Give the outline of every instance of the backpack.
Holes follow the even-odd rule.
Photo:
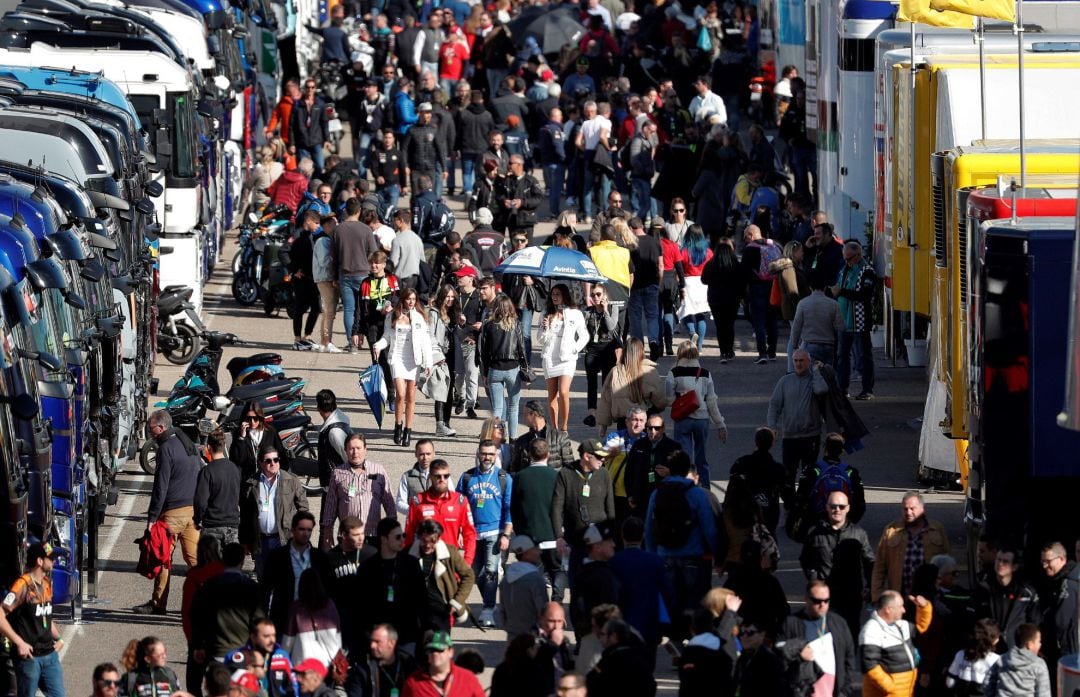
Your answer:
[[[818,475],[810,495],[809,503],[811,510],[817,513],[823,513],[830,494],[836,491],[841,491],[851,499],[853,488],[852,481],[847,467],[841,464],[828,464],[822,469],[822,463],[816,467]]]
[[[442,242],[446,235],[454,229],[455,219],[453,212],[441,198],[428,205],[427,210],[421,209],[417,212],[419,219],[415,224],[415,230],[423,241],[437,244]]]
[[[770,265],[781,258],[782,254],[780,247],[771,240],[761,240],[763,241],[753,243],[759,250],[759,265],[755,273],[758,279],[762,281],[772,281],[776,279],[776,275],[769,270]]]
[[[654,508],[653,531],[657,545],[670,549],[679,549],[687,543],[694,528],[695,519],[688,500],[688,493],[694,483],[674,482],[662,482],[656,487]]]
[[[504,469],[500,467],[497,471],[498,480],[500,489],[500,495],[505,497],[508,476]],[[460,476],[458,487],[463,491],[465,496],[467,497],[468,487],[471,480],[471,474],[467,471]]]

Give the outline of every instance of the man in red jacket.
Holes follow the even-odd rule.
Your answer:
[[[295,213],[309,186],[309,178],[313,174],[314,164],[310,158],[303,158],[299,163],[296,170],[286,171],[268,187],[267,192],[270,198],[270,205],[284,204]]]
[[[432,518],[439,522],[443,528],[442,540],[447,544],[461,551],[465,562],[471,566],[475,555],[477,535],[470,506],[465,496],[449,489],[450,465],[444,460],[438,459],[431,463],[430,468],[429,489],[411,498],[406,528],[406,547],[412,546],[419,523],[425,519]]]
[[[426,668],[419,669],[406,679],[400,697],[484,697],[485,693],[475,674],[464,668],[455,665],[453,645],[449,633],[438,631],[430,634],[424,646],[428,661]]]

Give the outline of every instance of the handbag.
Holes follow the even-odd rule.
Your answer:
[[[671,406],[671,415],[673,420],[680,421],[688,417],[699,409],[701,405],[696,389],[692,389],[676,397]],[[700,378],[701,370],[699,367],[695,376],[695,381]]]
[[[529,384],[533,382],[535,378],[529,363],[529,356],[526,354],[522,330],[519,322],[517,330],[519,367],[518,376],[520,381],[525,384]]]
[[[595,172],[601,170],[610,176],[614,174],[614,168],[609,151],[600,144],[594,152],[593,158],[590,164]]]
[[[328,671],[328,677],[337,685],[344,685],[349,672],[349,661],[343,650],[339,648],[330,661],[327,667]],[[318,625],[313,614],[311,615],[312,626],[315,630],[316,637],[319,644],[325,651],[327,648],[318,633]]]
[[[698,35],[696,44],[697,48],[705,52],[711,52],[713,48],[711,37],[708,28],[703,26],[700,30]]]

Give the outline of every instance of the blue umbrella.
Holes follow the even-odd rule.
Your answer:
[[[380,430],[385,412],[387,401],[387,390],[381,366],[377,362],[359,373],[358,384],[365,397]]]
[[[608,279],[600,273],[591,258],[577,250],[551,246],[528,247],[511,255],[495,268],[495,273],[524,275],[554,279],[595,283],[605,283]]]

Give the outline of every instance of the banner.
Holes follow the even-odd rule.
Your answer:
[[[930,0],[930,6],[933,10],[957,12],[969,15],[1002,20],[1015,23],[1015,0]]]
[[[972,29],[975,21],[971,15],[952,11],[941,11],[931,8],[930,0],[900,0],[897,19],[903,21],[942,27],[950,27]]]

